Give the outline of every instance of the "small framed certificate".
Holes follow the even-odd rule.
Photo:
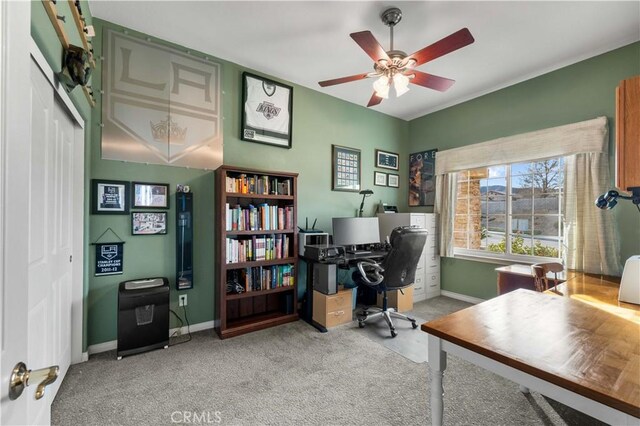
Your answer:
[[[91,198],[92,208],[92,214],[129,214],[129,182],[109,180],[92,179],[92,194]]]
[[[384,168],[394,170],[399,170],[398,159],[399,159],[399,155],[395,153],[385,151],[376,149],[376,167],[380,168]]]
[[[159,183],[132,182],[133,190],[133,208],[151,208],[166,209],[169,205],[169,184]]]

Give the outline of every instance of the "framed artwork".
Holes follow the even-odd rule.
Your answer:
[[[388,186],[391,187],[398,188],[399,186],[399,175],[397,174],[388,173]]]
[[[133,196],[132,201],[132,208],[154,208],[165,209],[169,207],[169,184],[157,183],[133,182],[132,185],[132,192]]]
[[[437,149],[433,149],[412,154],[410,154],[409,163],[409,206],[433,206],[435,201],[435,165]]]
[[[131,212],[132,224],[132,235],[150,235],[167,234],[167,212],[155,212],[152,211],[148,212]]]
[[[390,169],[395,170],[399,170],[398,159],[399,161],[399,155],[395,153],[389,152],[384,151],[376,149],[375,153],[376,157],[376,167]]]
[[[359,192],[361,188],[361,150],[337,145],[332,145],[332,190],[336,191]]]
[[[241,139],[246,141],[262,143],[283,148],[291,148],[292,142],[292,107],[293,87],[249,73],[243,72],[243,92],[241,122]]]
[[[92,188],[91,193],[91,198],[92,214],[129,214],[129,182],[124,181],[92,179],[91,184]]]
[[[387,174],[382,172],[374,171],[374,185],[379,186],[387,186]]]

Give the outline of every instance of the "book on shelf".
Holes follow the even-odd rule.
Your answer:
[[[227,271],[227,282],[230,283],[238,284],[247,292],[275,289],[282,287],[294,286],[295,268],[291,263],[284,265],[262,266]]]
[[[282,234],[272,234],[268,236],[254,236],[244,239],[226,238],[226,263],[229,264],[253,261],[262,261],[279,259],[283,259],[289,257],[290,236]]]
[[[226,231],[260,231],[283,230],[293,229],[293,206],[287,206],[281,207],[265,203],[261,204],[256,207],[251,204],[247,207],[243,207],[238,204],[232,207],[229,203],[225,203]]]
[[[285,178],[271,178],[265,175],[249,175],[243,173],[231,176],[227,175],[225,179],[225,186],[226,192],[231,193],[255,194],[268,195],[292,195],[291,188],[291,179]]]

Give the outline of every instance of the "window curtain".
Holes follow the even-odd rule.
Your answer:
[[[449,257],[453,257],[454,243],[453,238],[454,234],[455,204],[456,200],[457,178],[457,173],[446,173],[436,176],[436,192],[434,211],[439,219],[439,246],[440,256]]]
[[[606,117],[599,117],[594,119],[508,137],[438,152],[436,158],[436,200],[434,211],[439,214],[440,236],[440,255],[449,257],[453,256],[453,231],[457,182],[456,173],[463,170],[559,157],[565,157],[565,199],[564,204],[566,223],[567,264],[568,268],[618,276],[621,269],[619,250],[619,238],[610,213],[596,208],[594,202],[598,195],[606,191],[610,181],[608,166],[608,130]]]
[[[594,201],[597,197],[609,189],[610,179],[608,160],[608,155],[604,153],[583,153],[565,157],[565,196],[563,205],[564,217],[564,230],[567,268],[592,273],[619,276],[622,270],[620,251],[619,235],[614,224],[612,212],[595,208]]]

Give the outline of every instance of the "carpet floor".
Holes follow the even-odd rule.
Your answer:
[[[191,342],[117,360],[114,351],[93,355],[89,361],[71,367],[52,406],[52,423],[59,425],[149,425],[182,423],[195,424],[254,425],[424,425],[430,420],[428,364],[415,362],[384,346],[383,339],[374,339],[355,322],[320,333],[305,322],[299,321],[281,326],[222,341],[211,330],[195,333]],[[517,385],[462,360],[450,356],[445,377],[445,425],[600,425],[596,420],[536,393],[522,395]],[[415,304],[413,315],[428,321],[470,305],[444,296]],[[409,322],[395,321],[399,333],[413,333]]]

